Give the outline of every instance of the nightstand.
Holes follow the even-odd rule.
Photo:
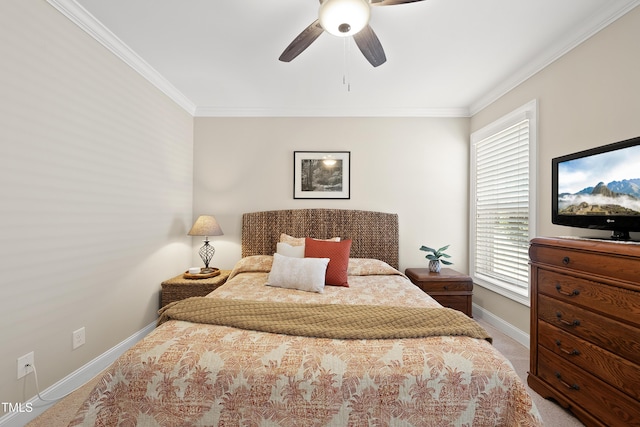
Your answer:
[[[473,284],[472,279],[468,276],[449,268],[442,268],[440,273],[433,273],[427,268],[407,268],[405,271],[406,276],[417,286],[431,296],[443,306],[455,309],[461,311],[472,318],[472,304]]]
[[[188,279],[182,274],[162,282],[161,303],[161,308],[172,302],[177,301],[191,297],[200,296],[205,296],[225,283],[231,271],[229,270],[220,270],[220,274],[211,278],[195,279]]]

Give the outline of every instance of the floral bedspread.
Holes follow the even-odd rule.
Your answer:
[[[289,336],[172,320],[163,324],[125,353],[112,365],[82,406],[70,426],[453,426],[542,426],[539,414],[525,388],[508,361],[486,341],[467,337],[438,337],[386,340],[339,340]],[[275,301],[397,305],[422,307],[439,306],[436,302],[413,285],[401,274],[384,263],[372,260],[351,260],[349,268],[349,287],[326,287],[322,294],[264,286],[271,263],[271,256],[254,256],[239,261],[226,284],[214,291],[209,297]]]

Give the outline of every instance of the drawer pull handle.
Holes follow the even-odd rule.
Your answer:
[[[575,384],[570,384],[564,381],[562,378],[561,374],[558,372],[556,372],[555,375],[556,377],[562,385],[564,385],[566,388],[574,390],[580,390],[580,389],[579,385]]]
[[[443,289],[444,287],[444,290],[448,290],[448,285],[444,285]]]
[[[561,352],[571,356],[575,356],[580,355],[580,352],[578,350],[574,349],[570,351],[563,348],[560,340],[556,340],[556,344],[558,348],[559,352],[560,350]]]
[[[570,262],[570,257],[566,256],[562,259],[562,263],[565,265],[568,265]]]
[[[556,284],[556,289],[559,294],[570,297],[576,296],[580,294],[580,290],[576,289],[572,290],[574,291],[569,292],[562,290],[562,288],[560,284]]]
[[[580,320],[577,319],[572,321],[568,321],[564,319],[562,319],[562,315],[561,311],[556,313],[557,319],[560,323],[570,327],[579,326],[580,324]]]

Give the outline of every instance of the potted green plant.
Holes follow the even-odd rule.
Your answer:
[[[448,249],[450,245],[447,245],[438,249],[437,250],[423,245],[420,249],[422,251],[429,252],[426,256],[427,259],[429,259],[429,270],[432,272],[439,273],[441,269],[441,263],[445,265],[452,265],[453,263],[449,261],[441,258],[450,258],[451,256],[443,252]]]

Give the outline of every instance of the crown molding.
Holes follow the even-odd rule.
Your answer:
[[[74,0],[47,0],[47,2],[110,51],[132,68],[191,115],[195,114],[196,106],[157,71],[146,62],[91,14]]]
[[[530,61],[529,65],[521,69],[473,103],[469,107],[470,116],[474,115],[500,98],[572,50],[609,25],[635,8],[640,5],[640,0],[629,0],[624,2],[607,2],[593,18],[584,22],[577,30],[554,45],[538,56],[537,60]]]
[[[583,23],[575,32],[552,46],[527,66],[514,73],[500,84],[483,95],[469,106],[456,108],[384,108],[380,109],[331,107],[323,108],[233,108],[206,106],[197,106],[85,9],[74,0],[46,0],[52,6],[113,53],[194,117],[471,117],[597,33],[639,5],[640,0],[629,0],[622,2],[606,2],[600,12],[591,19]]]
[[[470,117],[469,109],[465,107],[461,108],[384,108],[380,109],[332,107],[324,108],[256,108],[198,107],[160,74],[75,0],[47,0],[48,3],[132,68],[186,111],[194,117],[456,117]]]
[[[348,108],[340,107],[318,108],[235,108],[213,107],[197,107],[195,113],[195,117],[420,117],[443,118],[451,118],[470,117],[469,108],[441,108],[437,109],[429,108],[383,108],[379,109],[373,108]]]

